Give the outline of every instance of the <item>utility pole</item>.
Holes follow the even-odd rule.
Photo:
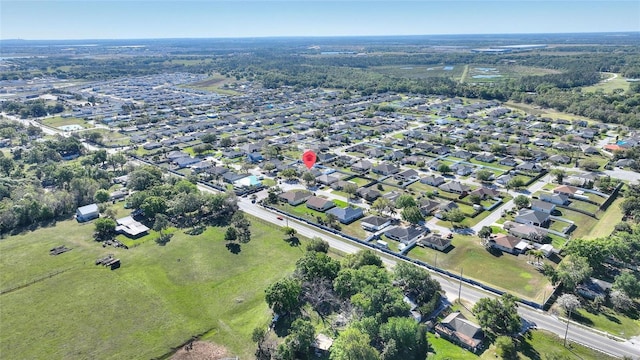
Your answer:
[[[460,278],[459,287],[459,291],[458,302],[462,301],[461,300],[461,295],[462,281],[463,269],[461,266]]]
[[[562,346],[566,347],[567,336],[568,334],[569,326],[571,315],[571,313],[573,309],[571,306],[569,309],[569,312],[567,320],[567,324],[565,332],[564,341],[564,345]]]

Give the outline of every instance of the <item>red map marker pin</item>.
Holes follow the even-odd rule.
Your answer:
[[[303,154],[302,159],[308,169],[311,169],[314,165],[317,159],[316,155],[313,151],[309,150]]]

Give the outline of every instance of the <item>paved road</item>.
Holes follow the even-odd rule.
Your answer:
[[[261,207],[251,203],[248,199],[240,198],[238,203],[241,210],[264,220],[280,226],[287,225],[295,229],[300,235],[311,238],[318,237],[325,239],[333,248],[346,253],[353,253],[358,251],[362,248],[346,240],[337,238],[325,232],[290,219],[278,220],[277,215]],[[617,341],[592,330],[578,325],[572,322],[569,329],[568,338],[574,341],[618,357],[626,356],[635,359],[640,359],[640,343],[633,343],[629,341]],[[525,320],[536,325],[537,329],[544,329],[556,334],[562,338],[566,328],[566,323],[551,315],[539,310],[520,304],[518,312]],[[460,283],[456,280],[432,272],[432,276],[440,283],[448,299],[452,300],[457,299]],[[481,298],[496,296],[479,288],[473,287],[463,283],[461,294],[462,299],[474,303]],[[380,256],[388,267],[396,264],[398,260],[384,256]],[[205,186],[200,188],[209,191]]]
[[[512,209],[515,205],[512,199],[496,209],[489,215],[474,226],[472,228],[476,233],[485,226],[490,226],[500,219],[503,211],[508,211]],[[526,191],[530,194],[534,194],[536,192],[542,189],[551,179],[551,175],[546,175],[528,187]],[[515,191],[509,191],[510,196],[515,197],[522,194]]]

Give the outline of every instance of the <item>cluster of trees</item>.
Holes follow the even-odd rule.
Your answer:
[[[42,117],[47,115],[60,113],[64,111],[64,104],[57,102],[52,105],[47,105],[43,99],[32,100],[24,102],[8,101],[0,103],[0,109],[10,115],[17,115],[24,119],[24,118],[37,117]]]
[[[440,286],[425,270],[406,263],[398,263],[391,274],[384,268],[381,259],[369,250],[349,255],[340,262],[329,257],[325,252],[329,245],[317,238],[308,247],[308,251],[298,261],[293,275],[276,281],[266,289],[266,301],[275,313],[295,319],[283,343],[277,345],[266,343],[266,336],[258,336],[258,358],[299,359],[310,358],[309,340],[314,338],[313,328],[301,310],[308,305],[325,320],[329,314],[338,313],[348,322],[348,327],[339,334],[331,349],[331,359],[420,359],[426,356],[427,346],[425,329],[409,316],[409,306],[403,300],[403,296],[408,296],[421,306],[417,309],[424,314],[431,313],[435,309],[440,298]]]
[[[84,155],[74,162],[61,162],[62,154],[84,154],[84,149],[77,139],[60,137],[55,139],[35,143],[27,150],[13,152],[13,158],[0,154],[0,233],[5,234],[24,228],[66,218],[75,212],[76,208],[94,202],[96,194],[100,194],[103,200],[107,189],[111,186],[113,176],[122,174],[125,169],[121,166],[118,172],[108,171],[109,160],[127,162],[124,158],[118,160],[118,155],[108,155],[104,150]]]

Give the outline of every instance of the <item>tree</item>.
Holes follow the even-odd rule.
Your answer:
[[[102,189],[100,189],[95,193],[94,197],[95,201],[99,203],[103,203],[109,201],[110,197],[110,193],[106,190]]]
[[[512,335],[518,333],[521,327],[521,321],[520,317],[517,313],[517,305],[513,296],[507,293],[496,299],[484,298],[480,299],[474,306],[472,310],[479,322],[481,327],[490,333],[497,336],[504,335]]]
[[[633,305],[633,301],[628,295],[623,292],[618,290],[613,290],[610,295],[611,302],[614,308],[622,311],[626,311],[630,309]]]
[[[353,327],[349,327],[342,332],[334,342],[331,349],[330,360],[378,360],[381,358],[375,348],[370,345],[370,339],[368,335]]]
[[[244,215],[244,213],[240,211],[236,211],[233,215],[231,219],[231,223],[237,231],[237,236],[238,240],[242,243],[249,243],[251,236],[250,227],[250,223],[248,219]]]
[[[289,239],[293,239],[295,236],[297,232],[294,228],[288,227],[283,227],[282,230],[284,234],[288,236]]]
[[[550,172],[555,176],[555,179],[556,183],[561,184],[562,184],[565,176],[566,175],[564,170],[559,169],[555,169]]]
[[[381,340],[384,345],[383,358],[386,360],[412,360],[425,359],[427,354],[427,348],[426,335],[424,329],[415,321],[408,317],[392,317],[385,323],[380,326],[379,335]]]
[[[292,323],[289,335],[285,338],[284,342],[279,345],[277,350],[276,357],[277,359],[286,360],[304,359],[309,357],[310,348],[315,338],[315,329],[309,320],[298,318]]]
[[[277,314],[286,314],[297,310],[300,306],[299,297],[301,293],[301,286],[298,281],[292,278],[283,278],[268,286],[265,292],[266,301],[270,308]]]
[[[472,194],[470,195],[469,196],[469,201],[473,204],[480,205],[482,201],[482,197],[480,195],[476,194]]]
[[[133,190],[139,191],[147,189],[155,185],[159,184],[161,179],[162,175],[159,169],[154,168],[150,166],[145,166],[145,167],[134,171],[129,174],[128,179],[127,186]]]
[[[370,286],[366,286],[357,293],[351,297],[352,304],[360,310],[364,316],[370,316],[375,317],[378,323],[385,323],[389,317],[400,317],[408,315],[409,307],[403,300],[403,294],[401,290],[389,283],[381,283],[376,287]]]
[[[436,170],[443,174],[447,174],[452,172],[452,169],[446,164],[440,164]]]
[[[439,283],[430,276],[429,272],[425,269],[406,262],[399,262],[394,269],[394,276],[395,284],[403,290],[403,293],[420,305],[420,311],[423,315],[427,315],[435,310],[440,299],[441,288]]]
[[[562,283],[566,290],[570,291],[574,291],[577,285],[588,278],[591,274],[592,270],[587,261],[584,257],[572,255],[567,255],[559,265],[556,270],[558,278]]]
[[[352,254],[348,254],[343,258],[342,267],[345,268],[351,268],[356,269],[360,268],[364,266],[371,265],[378,267],[383,267],[382,259],[375,253],[371,250],[367,249],[368,250],[361,250],[356,253]]]
[[[569,317],[571,312],[573,312],[581,306],[580,302],[577,296],[568,293],[562,295],[558,298],[556,302],[565,312]]]
[[[107,150],[99,150],[95,152],[94,151],[92,158],[92,162],[95,164],[99,164],[103,165],[107,160],[108,155],[106,151]]]
[[[573,240],[566,246],[565,251],[568,254],[585,258],[589,264],[590,267],[595,270],[604,270],[604,264],[606,259],[611,255],[612,243],[611,238],[607,237],[608,238],[584,239],[579,238]]]
[[[150,219],[154,219],[158,214],[162,214],[167,211],[167,207],[166,200],[159,196],[148,196],[143,202],[140,206],[140,208],[144,213],[145,216]]]
[[[525,184],[524,180],[520,177],[515,177],[510,180],[509,180],[507,184],[508,188],[517,189],[518,189],[524,186]]]
[[[230,147],[232,146],[234,142],[233,141],[230,137],[225,137],[221,139],[220,139],[219,143],[221,147],[226,148]]]
[[[315,182],[315,176],[309,171],[306,172],[302,174],[302,180],[306,182],[307,184],[307,186],[312,186]]]
[[[512,338],[508,336],[498,336],[495,341],[496,351],[497,355],[504,359],[509,359],[516,358],[516,350],[514,342]]]
[[[401,213],[402,219],[412,224],[416,225],[423,221],[425,219],[419,208],[416,206],[412,206],[410,207],[404,208]]]
[[[295,169],[289,168],[281,171],[280,170],[280,175],[286,179],[287,181],[291,181],[295,180],[298,176],[297,172]]]
[[[482,169],[476,172],[476,179],[482,182],[487,182],[491,180],[494,175],[490,170]]]
[[[200,137],[200,139],[203,143],[207,144],[211,144],[214,143],[217,139],[217,138],[216,134],[212,133],[208,133]]]
[[[384,197],[380,197],[374,201],[371,206],[371,210],[372,209],[380,214],[385,213],[390,213],[393,209],[393,203],[388,198]]]
[[[396,199],[395,204],[396,208],[404,209],[410,207],[416,207],[417,205],[416,201],[415,200],[412,196],[407,194],[402,194],[404,195],[401,195]]]
[[[337,276],[340,269],[340,262],[330,257],[325,253],[317,252],[306,252],[296,263],[295,276],[304,281],[312,281],[316,279],[326,279],[333,281]]]
[[[162,232],[171,225],[167,217],[163,214],[156,214],[155,219],[153,226],[153,230],[159,232],[159,236],[156,240],[157,243],[161,245],[166,245],[170,240],[172,234],[166,234]]]
[[[620,275],[616,276],[612,288],[615,290],[621,291],[627,295],[631,298],[636,298],[640,297],[640,282],[636,276],[632,272],[628,271],[623,271]]]
[[[112,237],[115,233],[116,223],[113,219],[107,218],[100,218],[95,220],[94,224],[95,230],[94,236],[96,240],[100,241],[108,239]]]
[[[483,226],[478,232],[478,236],[483,239],[486,239],[490,237],[492,233],[493,229],[489,226]]]
[[[588,160],[586,161],[581,161],[579,166],[588,171],[595,171],[599,169],[601,167],[600,166],[596,161]]]
[[[229,226],[226,231],[225,233],[224,240],[229,242],[233,242],[237,240],[237,231],[234,226]]]
[[[518,195],[513,200],[515,205],[520,209],[528,207],[530,205],[530,201],[528,197],[524,195]]]
[[[466,216],[460,209],[452,209],[443,213],[443,220],[450,221],[452,225],[453,228],[454,226],[455,228],[454,223],[458,224],[464,220]]]
[[[376,287],[390,283],[388,271],[381,267],[370,265],[366,265],[359,268],[343,268],[339,273],[333,283],[333,287],[337,295],[343,299],[349,299],[354,295],[369,286]]]
[[[352,199],[356,193],[358,188],[356,184],[348,182],[343,188],[343,192],[344,192],[349,195],[348,199]]]
[[[318,237],[314,237],[307,246],[306,249],[308,251],[313,251],[317,252],[328,253],[329,247],[329,243],[326,241]]]

